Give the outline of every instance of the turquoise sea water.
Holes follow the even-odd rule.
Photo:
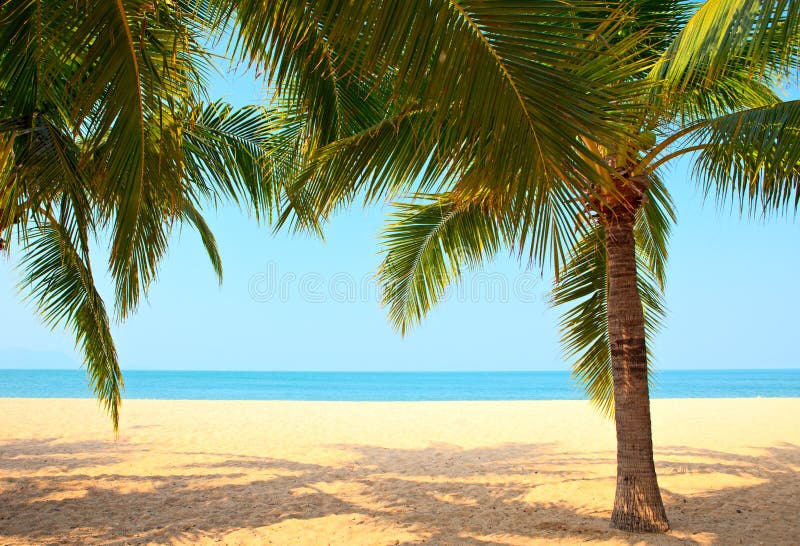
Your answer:
[[[131,399],[297,400],[388,401],[509,400],[582,399],[583,395],[567,372],[412,372],[404,373],[336,372],[229,372],[207,371],[132,371],[125,372],[125,398]],[[658,373],[652,395],[656,398],[800,397],[800,369],[777,370],[704,370],[683,371],[665,370]],[[91,398],[84,372],[80,370],[24,370],[0,369],[0,397],[38,397]]]

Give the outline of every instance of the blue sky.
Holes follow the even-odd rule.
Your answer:
[[[208,214],[223,254],[225,282],[219,287],[195,233],[176,231],[159,279],[136,315],[114,329],[123,369],[324,370],[559,370],[568,367],[559,354],[558,312],[545,303],[551,279],[547,272],[525,271],[513,257],[502,255],[481,272],[469,275],[418,328],[403,338],[391,328],[379,303],[372,276],[379,262],[376,236],[386,210],[354,208],[337,216],[327,230],[325,243],[307,236],[276,235],[231,206]],[[670,314],[654,348],[658,366],[667,369],[771,368],[800,367],[795,348],[800,294],[795,285],[800,264],[800,224],[791,217],[766,220],[741,219],[728,211],[718,211],[713,201],[704,204],[685,164],[677,164],[666,177],[680,215],[672,237],[667,298]],[[17,292],[16,254],[13,245],[10,258],[0,261],[0,367],[78,367],[81,360],[68,333],[46,329]],[[246,75],[216,80],[213,94],[240,104],[266,98],[259,85]],[[97,269],[103,263],[98,255],[93,261]],[[109,300],[108,279],[103,279]]]

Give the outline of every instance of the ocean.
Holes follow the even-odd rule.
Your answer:
[[[153,371],[131,370],[124,373],[126,399],[134,399],[368,401],[538,400],[581,399],[585,396],[566,371],[502,372],[317,372],[225,371]],[[657,372],[651,396],[657,398],[800,397],[800,369],[758,370],[664,370]],[[92,398],[83,370],[26,370],[0,369],[0,397],[45,398]]]

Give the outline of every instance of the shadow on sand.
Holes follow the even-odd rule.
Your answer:
[[[657,451],[659,475],[689,474],[700,483],[710,473],[749,478],[758,485],[730,487],[708,494],[678,495],[665,488],[665,500],[675,533],[661,536],[629,535],[608,529],[609,512],[575,508],[555,497],[546,502],[530,494],[538,487],[554,487],[600,479],[611,501],[614,480],[606,471],[613,466],[613,454],[605,453],[587,459],[587,453],[565,453],[552,444],[516,444],[470,450],[443,444],[415,450],[397,450],[364,445],[329,446],[355,455],[354,462],[333,467],[262,457],[243,457],[222,453],[175,453],[176,460],[190,460],[197,454],[204,462],[183,464],[173,475],[102,474],[103,466],[119,463],[122,455],[135,457],[141,446],[116,443],[59,444],[53,440],[0,442],[0,543],[87,543],[120,544],[192,542],[226,535],[237,530],[261,528],[294,520],[308,521],[335,515],[349,518],[354,526],[376,522],[386,528],[407,530],[420,540],[401,539],[397,544],[508,545],[534,539],[543,544],[563,538],[588,543],[615,540],[623,544],[737,544],[744,534],[746,544],[780,544],[788,527],[800,541],[800,521],[776,522],[775,503],[791,503],[800,498],[800,478],[794,468],[800,467],[800,446],[788,444],[763,450],[764,456],[752,457],[672,445]],[[588,477],[571,469],[583,457],[604,471]],[[347,484],[349,494],[338,494],[336,484]],[[783,526],[783,535],[773,535],[776,525]],[[249,479],[257,472],[267,479]]]

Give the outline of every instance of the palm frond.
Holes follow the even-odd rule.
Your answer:
[[[45,219],[32,225],[27,233],[27,242],[21,264],[25,274],[20,288],[27,292],[46,324],[55,327],[62,324],[72,329],[84,357],[84,361],[91,388],[110,415],[115,431],[118,427],[123,383],[115,346],[111,335],[109,319],[102,299],[95,286],[87,254],[80,250],[81,244],[76,244],[74,238],[85,238],[85,233],[78,233],[78,225],[61,224],[52,214]]]
[[[694,165],[694,172],[699,178],[704,191],[708,194],[713,193],[718,202],[738,202],[741,210],[748,209],[752,212],[778,212],[797,208],[800,203],[800,101],[789,101],[765,107],[747,110],[710,120],[691,135],[686,144],[686,150],[700,149]]]
[[[448,285],[459,279],[464,267],[473,268],[494,255],[503,244],[506,226],[486,208],[476,204],[459,204],[446,194],[427,198],[421,203],[398,203],[389,223],[381,233],[381,242],[385,257],[379,269],[378,277],[383,293],[383,302],[388,308],[390,322],[404,334],[409,328],[418,323],[445,293]]]
[[[766,73],[785,75],[800,68],[800,3],[796,0],[732,0],[728,1],[709,1],[702,4],[652,70],[651,77],[664,83],[666,92],[682,92],[692,87],[702,88],[711,85],[734,66],[747,66],[751,76],[756,77]]]
[[[0,37],[4,41],[22,40],[25,48],[16,59],[4,51],[0,58],[0,65],[9,69],[3,107],[15,116],[45,116],[62,119],[83,150],[79,169],[92,185],[93,203],[104,222],[112,222],[111,269],[118,286],[117,306],[122,317],[136,305],[140,293],[154,276],[159,251],[147,256],[136,245],[155,231],[153,224],[141,225],[153,212],[141,210],[159,198],[159,207],[170,209],[180,191],[176,146],[180,126],[174,122],[183,102],[191,99],[198,90],[207,58],[178,4],[137,0],[92,1],[79,3],[57,0],[50,2],[4,2],[0,16],[18,23],[23,31],[9,31]],[[153,189],[153,180],[174,180],[174,188]],[[20,96],[28,97],[30,104],[17,101]]]
[[[663,293],[666,282],[666,271],[668,255],[668,241],[672,226],[677,219],[672,200],[665,183],[658,173],[652,173],[650,177],[650,183],[646,199],[643,203],[634,227],[638,255]]]
[[[378,120],[373,124],[356,133],[315,149],[286,191],[296,197],[304,197],[313,209],[312,214],[322,217],[328,216],[339,206],[350,201],[360,194],[364,194],[367,202],[393,198],[405,193],[411,193],[412,188],[421,193],[441,191],[452,170],[448,166],[432,160],[431,153],[423,145],[431,140],[432,124],[430,112],[417,110]]]
[[[670,126],[687,127],[707,119],[724,115],[747,108],[763,107],[777,103],[781,100],[773,87],[773,83],[770,78],[755,76],[747,65],[741,64],[737,66],[728,66],[725,73],[717,75],[713,81],[678,92],[656,86],[658,95],[652,98],[651,125],[669,128]]]
[[[279,139],[276,133],[281,126],[280,114],[261,107],[251,106],[235,109],[227,103],[217,102],[193,104],[183,131],[182,153],[185,164],[182,176],[191,182],[193,191],[206,198],[216,201],[222,200],[235,202],[253,212],[258,220],[263,217],[270,218],[277,205],[279,193],[277,181],[282,179],[273,166],[266,163],[266,154],[270,152]]]
[[[203,245],[207,253],[212,266],[221,285],[223,278],[223,271],[222,260],[217,246],[216,239],[213,233],[200,212],[190,202],[186,202],[184,206],[182,217],[183,221],[190,223],[196,230],[200,236]]]
[[[343,3],[330,1],[309,3],[286,0],[263,5],[262,1],[240,2],[235,12],[247,51],[259,51],[261,62],[275,74],[278,86],[292,71],[289,67],[308,63],[332,79],[355,71],[360,80],[366,76],[378,82],[390,77],[396,108],[389,108],[389,118],[403,111],[423,109],[432,115],[431,141],[425,147],[427,152],[437,142],[441,162],[463,151],[480,159],[472,167],[494,175],[483,177],[486,185],[530,182],[515,176],[497,178],[496,172],[542,173],[549,178],[570,171],[595,172],[586,166],[591,152],[577,149],[575,135],[584,135],[610,143],[631,132],[627,124],[637,106],[619,98],[619,88],[629,75],[641,72],[647,62],[637,57],[642,36],[633,33],[619,40],[620,23],[606,3],[589,1],[559,2],[518,2],[424,1]],[[336,93],[312,89],[311,77],[298,94],[306,103],[328,104],[329,119],[338,119]],[[373,119],[371,123],[358,122],[358,131],[345,131],[344,139],[381,121]],[[328,62],[322,52],[332,52],[333,63]],[[615,48],[612,53],[607,46],[613,41]],[[288,46],[300,42],[302,49]]]

